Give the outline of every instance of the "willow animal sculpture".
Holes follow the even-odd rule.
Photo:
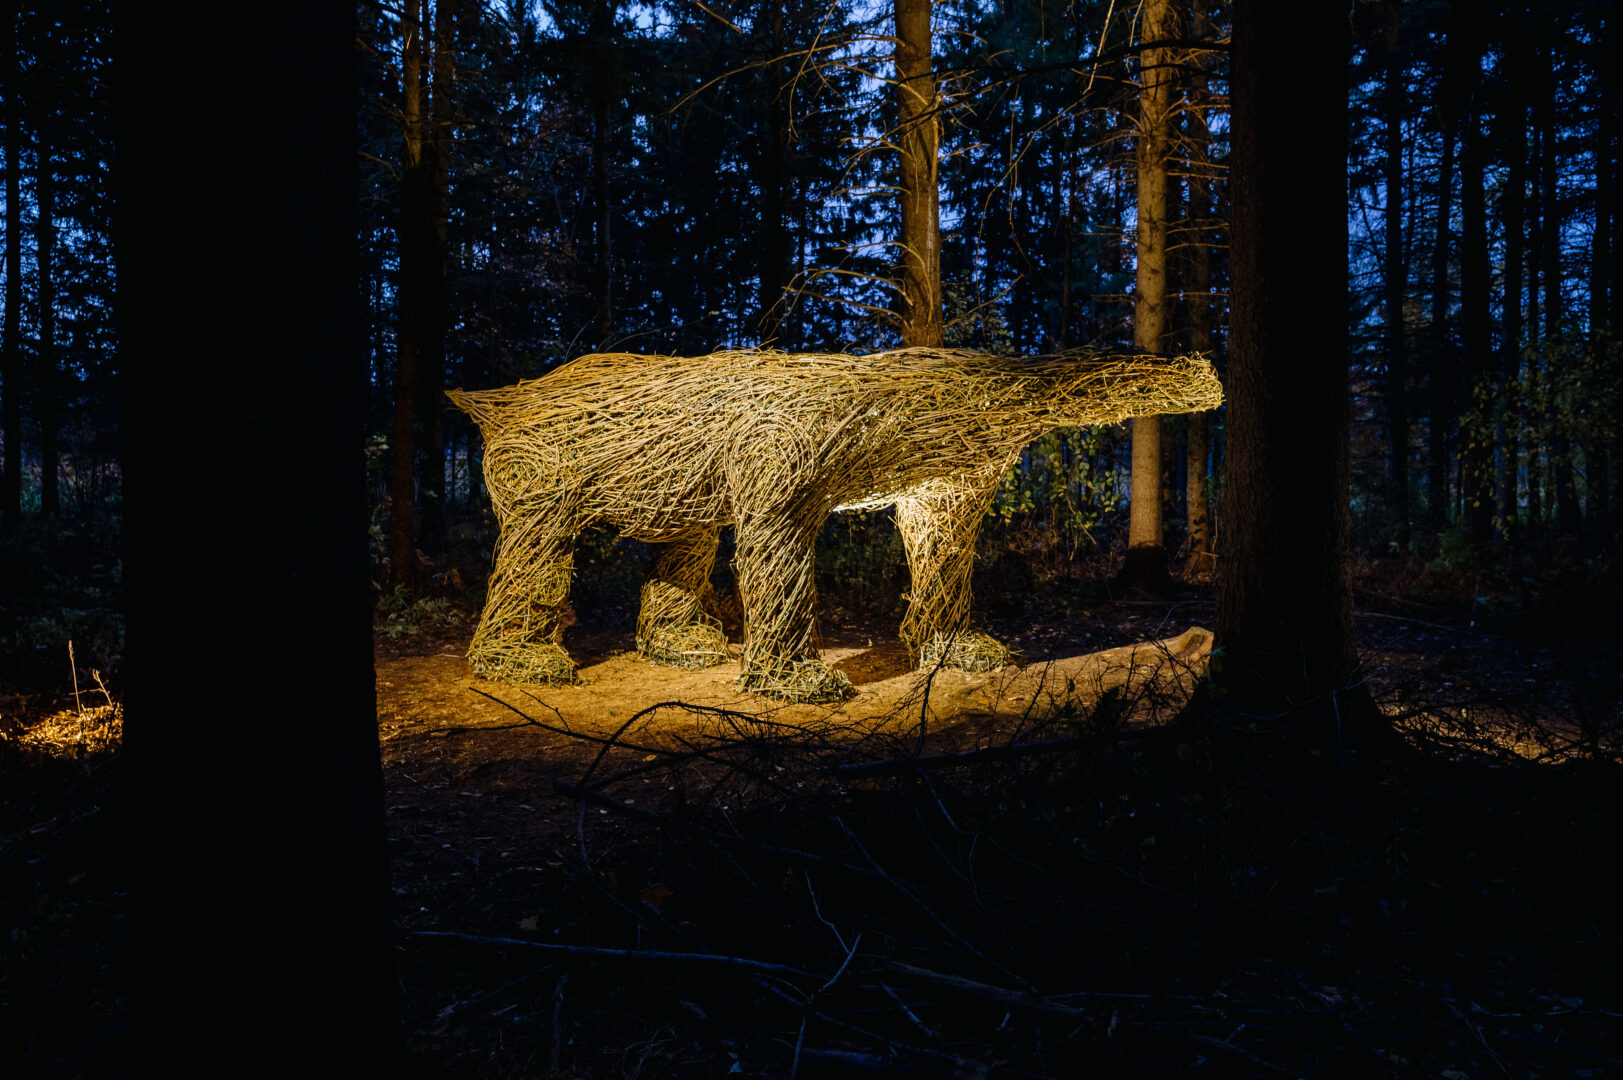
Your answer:
[[[818,658],[813,574],[815,537],[831,511],[894,505],[913,582],[900,635],[914,663],[984,670],[1007,661],[1007,649],[970,627],[970,576],[977,532],[999,482],[1030,442],[1055,427],[1119,422],[1132,416],[1214,409],[1222,390],[1207,359],[1093,352],[1015,359],[948,349],[908,348],[862,356],[728,350],[697,358],[606,353],[583,356],[542,377],[495,390],[448,393],[479,424],[485,441],[484,471],[500,529],[485,609],[468,654],[475,673],[505,682],[574,682],[577,668],[561,644],[576,533],[598,521],[654,546],[636,629],[636,649],[649,660],[681,667],[710,666],[729,655],[709,581],[721,527],[736,526],[736,571],[746,620],[740,688],[793,702],[835,701],[851,692],[847,677]]]

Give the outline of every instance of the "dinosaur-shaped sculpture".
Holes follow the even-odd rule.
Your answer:
[[[1222,400],[1212,365],[1205,358],[1074,352],[1045,357],[1011,358],[947,349],[911,348],[860,356],[728,350],[697,358],[620,354],[588,354],[543,377],[499,389],[447,395],[478,422],[485,440],[484,470],[500,529],[484,614],[468,654],[476,673],[511,682],[573,682],[576,667],[557,639],[567,604],[575,535],[595,521],[655,546],[637,627],[637,648],[651,660],[696,667],[726,659],[726,645],[708,582],[721,526],[737,527],[736,567],[746,620],[740,687],[793,701],[835,701],[850,690],[845,676],[817,659],[813,567],[815,537],[833,510],[895,506],[913,583],[900,635],[915,663],[984,668],[1007,655],[994,641],[969,631],[970,575],[977,531],[1001,478],[1029,443],[1055,427],[1111,423],[1140,415],[1212,409]]]

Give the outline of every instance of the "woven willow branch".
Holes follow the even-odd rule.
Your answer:
[[[830,511],[895,505],[913,582],[900,635],[916,662],[979,669],[997,666],[1009,655],[995,640],[969,630],[970,578],[976,535],[1000,479],[1030,442],[1055,427],[1114,423],[1139,415],[1211,409],[1221,402],[1221,387],[1207,359],[1086,352],[1012,359],[958,350],[912,348],[861,356],[727,350],[698,358],[621,354],[586,355],[546,376],[499,389],[447,395],[478,422],[485,440],[484,470],[500,529],[485,612],[468,654],[476,673],[510,682],[570,682],[576,667],[560,643],[577,531],[596,521],[656,546],[637,624],[637,648],[652,661],[702,667],[726,659],[726,644],[708,581],[721,526],[737,527],[736,569],[746,616],[740,687],[792,701],[836,701],[850,690],[844,675],[818,660],[813,569],[815,537]]]

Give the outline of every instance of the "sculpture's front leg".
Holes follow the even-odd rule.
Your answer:
[[[556,492],[517,500],[503,513],[499,502],[499,536],[483,614],[467,654],[473,671],[480,676],[513,683],[569,684],[576,681],[576,664],[560,644],[572,572],[574,538],[579,526],[576,514],[577,502],[572,493]]]
[[[739,688],[794,702],[830,702],[842,700],[851,692],[850,680],[817,657],[816,644],[814,566],[815,540],[821,520],[782,511],[740,515],[737,524],[738,549],[735,563],[745,611],[746,637]]]
[[[715,559],[719,529],[708,529],[677,541],[657,545],[642,590],[636,633],[637,651],[654,662],[681,668],[700,668],[722,663],[727,657],[727,639],[719,620],[709,609],[714,606],[709,577]]]
[[[970,629],[971,594],[970,581],[979,527],[995,491],[997,477],[975,476],[929,481],[897,501],[897,517],[912,578],[908,607],[899,634],[916,667],[932,667],[938,664],[970,671],[986,671],[1010,662],[1010,650],[987,635]]]

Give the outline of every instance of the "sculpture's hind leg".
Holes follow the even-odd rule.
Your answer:
[[[908,608],[901,625],[900,636],[916,666],[929,668],[937,664],[972,671],[988,670],[1009,662],[1009,650],[985,634],[970,630],[971,592],[970,581],[978,530],[995,490],[995,479],[990,484],[980,477],[962,480],[936,480],[920,486],[897,501],[897,518],[912,579]]]
[[[816,657],[814,553],[820,518],[781,512],[740,516],[737,527],[738,551],[735,563],[745,612],[746,642],[738,687],[793,702],[827,702],[843,700],[851,688],[848,678]]]
[[[573,494],[560,492],[518,500],[500,516],[500,528],[484,612],[467,655],[474,673],[504,682],[574,683],[577,667],[560,643],[572,572],[574,541],[579,526]]]
[[[637,649],[646,659],[683,669],[709,667],[727,660],[727,637],[714,613],[714,599],[709,579],[717,549],[719,529],[707,529],[676,541],[654,545],[653,557],[642,590],[636,634]]]

